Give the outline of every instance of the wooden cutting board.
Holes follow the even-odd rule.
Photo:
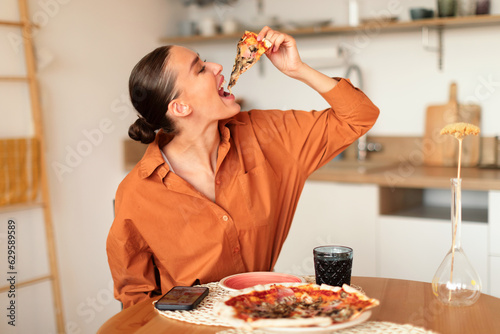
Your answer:
[[[431,166],[458,166],[458,140],[450,135],[440,135],[440,130],[445,126],[451,123],[460,122],[464,122],[480,126],[480,116],[481,110],[479,105],[469,104],[459,104],[457,98],[457,87],[456,83],[451,83],[448,103],[441,105],[434,105],[428,106],[426,113],[425,131],[423,141],[424,164]],[[462,167],[470,167],[477,166],[479,162],[480,146],[480,136],[468,136],[463,139],[462,158]]]

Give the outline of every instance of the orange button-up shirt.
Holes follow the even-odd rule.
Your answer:
[[[192,285],[197,278],[202,283],[217,281],[226,276],[247,271],[269,271],[273,269],[289,230],[301,191],[308,176],[338,154],[373,126],[379,114],[378,108],[362,93],[345,80],[341,80],[332,90],[322,95],[331,107],[322,111],[272,110],[255,110],[239,113],[231,119],[220,121],[219,128],[221,138],[218,154],[215,181],[215,202],[211,201],[182,178],[170,171],[161,154],[161,147],[167,144],[168,137],[160,131],[154,142],[150,144],[141,160],[120,184],[116,194],[115,218],[107,238],[107,250],[109,263],[115,286],[115,297],[127,307],[158,293],[164,293],[176,285]]]

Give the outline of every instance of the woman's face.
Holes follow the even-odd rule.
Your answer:
[[[232,117],[240,111],[240,106],[235,101],[234,95],[230,95],[224,91],[223,86],[225,83],[221,65],[209,62],[205,62],[200,59],[198,54],[186,48],[178,46],[174,46],[171,50],[171,52],[168,66],[174,66],[172,69],[177,72],[177,78],[176,85],[181,93],[177,98],[192,108],[193,112],[193,116],[208,122]]]

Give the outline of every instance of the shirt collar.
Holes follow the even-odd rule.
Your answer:
[[[171,140],[172,136],[160,130],[156,135],[155,140],[150,144],[148,146],[144,155],[139,163],[139,173],[142,178],[146,178],[150,176],[158,167],[164,165],[168,173],[169,169],[168,166],[165,162],[161,153],[161,147],[162,147]]]
[[[144,155],[139,163],[139,173],[142,178],[148,178],[156,170],[161,166],[166,170],[164,177],[170,170],[161,153],[161,148],[169,142],[174,137],[166,133],[161,129],[156,135],[155,140],[148,147]],[[219,130],[221,134],[221,139],[225,142],[229,141],[230,136],[230,132],[228,125],[232,124],[237,125],[241,125],[245,123],[233,118],[223,120],[219,121]]]
[[[221,135],[221,141],[224,142],[228,142],[230,138],[230,132],[228,124],[229,125],[244,125],[245,123],[236,119],[237,118],[234,117],[230,118],[219,121],[219,131]]]

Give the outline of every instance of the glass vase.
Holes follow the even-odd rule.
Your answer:
[[[461,246],[462,205],[461,204],[461,179],[453,178],[451,181],[451,192],[452,196],[451,207],[452,239],[452,246],[434,275],[432,282],[432,289],[434,294],[440,302],[452,306],[466,306],[471,305],[477,301],[481,293],[481,282],[480,278],[467,257]]]

